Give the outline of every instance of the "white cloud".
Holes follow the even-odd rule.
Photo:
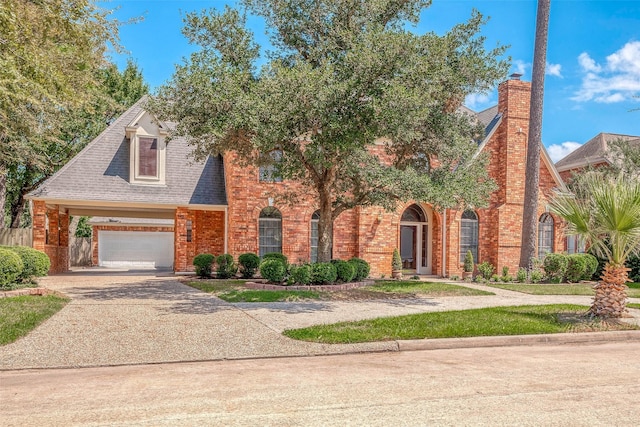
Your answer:
[[[465,97],[464,105],[473,110],[479,110],[483,107],[487,106],[491,99],[490,99],[489,95],[483,94],[470,94]]]
[[[547,63],[546,66],[545,74],[562,78],[561,69],[562,68],[561,64],[555,64]]]
[[[527,63],[521,60],[514,60],[512,65],[513,71],[513,73],[524,74],[522,75],[526,74],[526,69],[530,67],[532,65],[529,63]]]
[[[588,53],[584,52],[578,56],[578,61],[584,71],[591,72],[601,72],[601,66],[596,63],[589,55]]]
[[[552,161],[555,163],[565,157],[569,154],[574,151],[583,145],[577,142],[567,141],[560,144],[554,144],[547,147],[547,151]]]
[[[579,102],[594,101],[600,103],[613,103],[634,99],[640,92],[640,40],[626,43],[621,49],[606,57],[606,65],[600,65],[585,52],[579,55],[578,61],[584,73],[581,87],[572,99]]]

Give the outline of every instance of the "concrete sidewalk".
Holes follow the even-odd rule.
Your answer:
[[[379,351],[396,351],[406,348],[444,348],[471,346],[518,345],[545,342],[549,336],[507,337],[492,337],[462,340],[420,340],[408,342],[387,342],[335,345],[320,344],[295,341],[280,335],[283,330],[318,324],[424,312],[456,310],[504,305],[563,303],[589,305],[592,297],[574,296],[534,296],[473,284],[465,285],[495,292],[495,296],[455,297],[343,302],[327,301],[229,304],[215,297],[184,285],[169,274],[150,272],[133,276],[114,274],[90,274],[78,273],[48,277],[40,282],[46,287],[70,296],[72,300],[65,308],[23,338],[12,344],[0,347],[0,370],[39,368],[61,368],[209,360],[318,355]],[[583,341],[640,340],[640,330],[622,333],[566,334],[555,336],[552,340],[579,340]]]

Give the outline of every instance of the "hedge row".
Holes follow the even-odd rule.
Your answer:
[[[353,258],[348,261],[340,260],[333,260],[329,263],[321,263],[294,265],[290,265],[286,256],[280,253],[270,253],[263,256],[262,260],[254,253],[245,253],[238,257],[239,268],[234,262],[233,257],[227,253],[216,257],[211,254],[200,254],[195,257],[193,263],[198,276],[204,278],[211,277],[215,266],[217,266],[217,278],[233,278],[239,270],[243,278],[248,279],[253,278],[258,269],[262,277],[273,283],[285,283],[289,285],[297,284],[302,285],[315,284],[319,285],[339,282],[344,283],[361,280],[369,276],[371,266],[365,261],[358,258]]]
[[[0,246],[0,288],[7,289],[18,287],[22,284],[33,283],[35,278],[45,276],[48,272],[50,268],[50,261],[48,257],[45,253],[29,247],[19,246]]]

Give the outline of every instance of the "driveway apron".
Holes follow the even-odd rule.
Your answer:
[[[325,354],[396,349],[394,343],[375,343],[351,345],[330,345],[300,342],[284,337],[280,333],[239,309],[213,296],[182,284],[173,277],[148,275],[133,276],[84,274],[75,273],[45,278],[41,285],[68,295],[72,300],[65,307],[26,336],[11,344],[0,347],[0,370],[15,369],[99,366],[186,361]]]

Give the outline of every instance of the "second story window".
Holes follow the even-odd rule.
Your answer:
[[[140,137],[138,143],[138,175],[148,177],[158,177],[158,142],[156,138]]]
[[[264,165],[260,166],[259,171],[259,180],[265,182],[281,182],[282,180],[278,173],[278,165],[282,160],[283,154],[281,150],[273,150],[267,154]]]

